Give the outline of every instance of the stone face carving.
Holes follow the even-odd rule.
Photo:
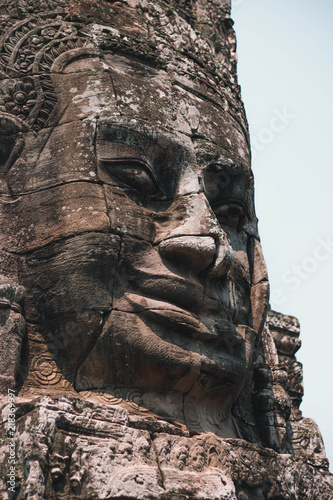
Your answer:
[[[302,379],[294,354],[299,344],[296,321],[271,313],[263,334],[268,298],[268,279],[260,244],[254,207],[248,131],[236,76],[235,39],[227,1],[163,1],[10,0],[1,6],[0,75],[0,275],[3,292],[1,388],[5,403],[8,385],[17,390],[17,498],[187,498],[218,499],[301,498],[307,489],[310,498],[329,498],[330,481],[319,431],[299,413]],[[6,446],[0,449],[5,474]],[[26,290],[23,314],[20,306]],[[0,487],[7,495],[5,480]],[[301,457],[299,465],[291,456]]]
[[[212,41],[198,32],[202,16],[208,15],[209,3],[192,7],[192,22],[162,5],[99,5],[110,13],[110,27],[91,22],[100,20],[95,10],[81,2],[68,4],[69,10],[62,10],[63,4],[53,4],[47,12],[37,3],[29,18],[23,18],[23,2],[16,16],[4,17],[5,27],[2,44],[1,106],[7,150],[3,176],[3,202],[1,218],[5,233],[2,250],[18,255],[19,280],[27,290],[25,309],[29,350],[27,374],[20,392],[38,394],[42,389],[100,392],[132,401],[138,393],[140,405],[171,419],[178,420],[193,431],[210,430],[222,436],[238,435],[229,413],[249,373],[254,348],[260,337],[267,300],[268,280],[257,234],[247,129],[233,70],[233,33],[227,13],[222,8]],[[199,79],[211,85],[211,91],[200,83]],[[121,18],[126,23],[121,30],[118,25]]]

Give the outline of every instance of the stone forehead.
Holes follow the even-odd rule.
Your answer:
[[[143,64],[120,55],[95,53],[85,54],[76,50],[59,57],[57,69],[52,77],[53,87],[58,97],[57,112],[53,114],[53,125],[68,123],[74,119],[116,123],[122,126],[139,129],[144,124],[153,128],[160,137],[158,131],[163,129],[170,133],[193,139],[196,144],[211,144],[210,149],[214,156],[221,154],[218,149],[223,149],[223,156],[232,157],[234,162],[240,162],[249,166],[250,162],[248,140],[246,130],[241,122],[228,110],[223,109],[218,103],[198,95],[191,89],[183,89],[164,69],[148,68]]]

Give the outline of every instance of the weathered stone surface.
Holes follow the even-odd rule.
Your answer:
[[[269,288],[268,277],[258,234],[248,129],[236,76],[235,39],[228,0],[115,1],[97,0],[8,0],[0,5],[0,388],[2,411],[0,450],[0,496],[7,500],[89,499],[232,500],[331,499],[332,481],[319,429],[298,410],[303,393],[302,370],[294,355],[300,346],[298,320],[269,311],[266,322]]]
[[[90,499],[113,498],[161,499],[172,498],[207,500],[255,499],[277,498],[290,499],[329,500],[331,496],[331,476],[317,466],[293,459],[291,455],[279,454],[271,450],[237,439],[220,439],[210,432],[191,437],[187,433],[154,416],[150,416],[150,429],[146,430],[145,423],[149,418],[130,417],[129,411],[118,406],[101,404],[68,395],[64,396],[39,398],[29,405],[23,402],[17,404],[17,434],[20,438],[20,446],[16,440],[19,465],[17,470],[18,486],[18,498],[64,498]],[[1,447],[2,469],[6,461],[6,450]]]
[[[300,333],[300,327],[296,318],[269,311],[267,321],[268,331],[271,331],[271,339],[274,339],[275,351],[274,362],[271,355],[268,363],[272,369],[273,377],[280,388],[280,398],[278,392],[276,399],[278,406],[280,401],[280,408],[279,412],[285,422],[285,427],[288,425],[290,429],[289,441],[295,456],[309,463],[326,468],[327,462],[323,440],[318,428],[315,422],[309,418],[303,417],[299,407],[301,403],[303,395],[303,378],[302,365],[295,359],[295,352],[300,346],[300,342],[298,338]],[[274,349],[273,347],[265,349],[271,353]],[[286,406],[283,412],[283,402]],[[280,418],[280,426],[283,425]],[[289,404],[288,401],[287,394],[289,397]],[[283,387],[281,392],[281,384]]]
[[[0,221],[4,236],[1,242],[2,248],[17,253],[27,253],[58,240],[81,233],[97,231],[109,232],[109,220],[106,213],[106,203],[101,186],[85,182],[75,182],[61,186],[28,194],[14,199],[6,200],[1,204]]]
[[[85,181],[92,182],[96,180],[96,165],[93,146],[94,128],[92,124],[87,123],[83,124],[77,121],[52,128],[46,128],[37,135],[31,132],[26,135],[24,155],[11,167],[8,177],[8,184],[12,193],[17,196],[30,193],[76,181]],[[71,162],[66,160],[70,154]]]

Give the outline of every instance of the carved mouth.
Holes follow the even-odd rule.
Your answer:
[[[244,359],[236,360],[228,356],[224,356],[219,363],[210,361],[208,364],[206,359],[202,359],[202,364],[200,372],[199,382],[203,387],[205,392],[209,392],[220,391],[224,389],[228,390],[231,387],[233,387],[243,379],[246,373],[246,367],[244,363]]]
[[[151,320],[159,325],[163,325],[172,331],[183,334],[196,340],[199,339],[203,340],[216,338],[216,334],[212,332],[191,313],[167,302],[161,301],[130,293],[126,293],[123,298],[118,301],[115,308],[119,310],[128,310],[139,315],[144,319]]]
[[[178,344],[181,335],[196,342],[195,349],[200,356],[201,364],[199,381],[205,392],[228,391],[242,380],[247,370],[246,349],[246,343],[244,334],[231,321],[214,311],[215,320],[210,316],[212,320],[209,328],[193,314],[173,304],[126,292],[123,297],[117,301],[114,309],[136,314],[156,333],[161,332],[161,326],[168,334],[169,341],[174,336],[174,342]]]
[[[195,340],[203,342],[207,341],[214,343],[218,346],[226,342],[226,339],[237,338],[236,344],[241,338],[236,333],[235,326],[226,322],[223,326],[223,331],[217,329],[215,324],[212,328],[209,328],[201,321],[191,313],[173,304],[130,293],[126,293],[121,301],[119,301],[116,309],[122,310],[122,300],[126,300],[128,311],[128,304],[132,311],[146,319],[151,320],[160,325],[163,325],[170,330],[187,336]]]
[[[136,296],[138,301],[143,299],[155,301],[159,309],[164,308],[168,305],[172,308],[174,304],[178,310],[189,311],[196,314],[200,308],[204,297],[204,287],[198,280],[176,275],[172,273],[167,275],[157,272],[151,274],[150,269],[142,268],[133,268],[133,278],[131,278],[127,291],[132,297]]]
[[[228,372],[224,372],[223,376],[219,375],[212,374],[201,371],[200,374],[199,381],[205,393],[211,393],[218,392],[221,396],[221,391],[226,390],[232,388],[239,383],[239,377],[235,377],[234,374]]]

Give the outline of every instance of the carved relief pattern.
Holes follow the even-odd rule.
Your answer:
[[[82,47],[85,38],[79,38],[76,26],[71,23],[64,23],[60,15],[49,16],[45,15],[36,20],[30,19],[16,26],[4,35],[0,48],[1,57],[0,61],[3,73],[12,79],[4,79],[0,84],[0,110],[12,114],[24,120],[36,130],[44,127],[56,104],[57,100],[53,87],[50,75],[51,66],[56,58],[61,54],[75,48]]]
[[[221,33],[215,33],[218,40],[215,45],[196,34],[195,30],[170,11],[165,12],[160,6],[152,4],[149,9],[143,9],[141,16],[143,33],[139,35],[112,28],[96,28],[94,44],[104,51],[112,51],[138,57],[157,66],[168,68],[168,73],[178,75],[174,84],[183,86],[181,75],[193,82],[198,92],[218,105],[226,112],[229,108],[247,134],[246,121],[236,79],[235,69],[230,62],[236,59],[232,54],[234,50],[234,34],[230,20],[227,14],[215,13],[220,17]],[[36,3],[35,0],[27,1],[22,0],[17,6],[17,12],[20,17],[39,14],[38,18],[30,17],[26,20],[13,24],[11,20],[5,27],[0,45],[0,78],[15,78],[0,88],[1,97],[0,109],[20,117],[37,130],[44,127],[56,104],[56,98],[50,76],[50,69],[55,58],[65,52],[85,45],[86,39],[84,24],[65,22],[63,8],[66,2],[50,0]],[[24,95],[21,87],[25,85],[29,86],[29,91]],[[183,58],[181,65],[177,60],[178,54]],[[33,76],[25,82],[23,76]],[[220,59],[216,57],[216,53],[220,54]],[[154,37],[149,36],[153,30]],[[33,91],[30,87],[33,83]]]
[[[272,372],[274,397],[275,417],[276,425],[279,432],[280,443],[284,442],[287,450],[299,457],[305,457],[311,463],[324,468],[328,467],[323,441],[317,425],[313,420],[303,417],[299,408],[303,395],[303,376],[302,365],[296,359],[295,354],[301,343],[299,339],[300,327],[298,320],[291,316],[287,316],[269,310],[266,329],[263,338],[266,358]]]
[[[39,400],[38,409],[20,419],[16,440],[22,436],[19,453],[23,463],[18,466],[20,478],[25,473],[26,480],[18,487],[17,498],[45,498],[52,499],[73,498],[80,499],[117,498],[144,498],[158,499],[173,498],[211,500],[241,499],[245,500],[282,498],[286,500],[302,500],[305,490],[307,500],[330,500],[330,478],[317,468],[296,463],[290,455],[280,455],[270,450],[239,440],[223,440],[211,434],[202,434],[194,437],[172,435],[172,424],[167,434],[155,421],[155,434],[145,430],[139,420],[130,420],[126,410],[85,402],[76,398],[64,398],[58,399],[45,398]],[[5,458],[6,449],[0,447],[0,455]],[[34,429],[27,434],[27,427]]]
[[[61,377],[61,373],[57,369],[55,361],[51,357],[50,355],[43,355],[35,358],[35,362],[32,367],[32,371],[35,371],[36,375],[37,382],[38,382],[42,385],[50,385],[57,384]]]

